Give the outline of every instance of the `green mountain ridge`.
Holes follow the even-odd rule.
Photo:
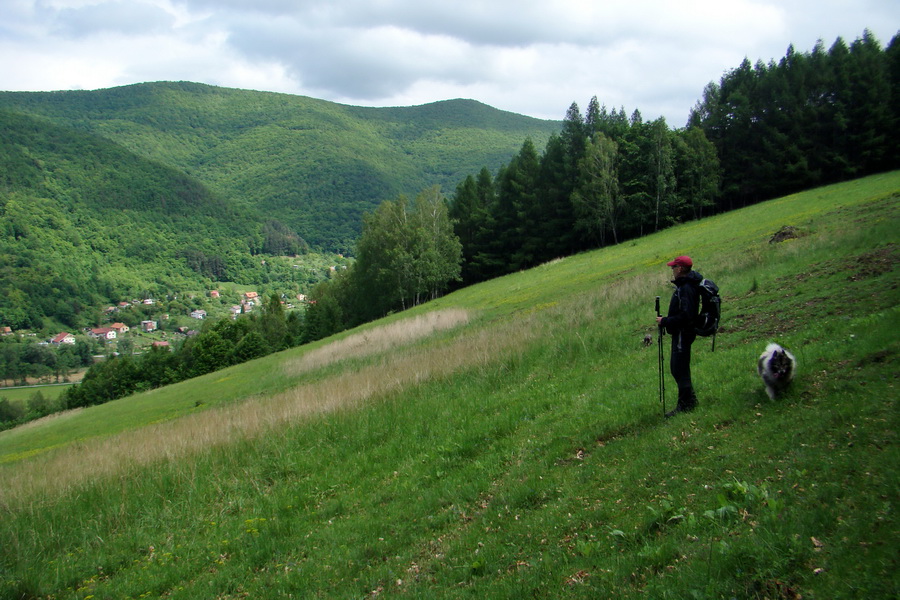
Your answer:
[[[352,251],[363,213],[402,193],[411,196],[432,185],[452,186],[483,166],[498,167],[512,156],[527,136],[545,140],[559,125],[500,111],[474,101],[456,100],[409,108],[362,108],[290,95],[227,89],[192,83],[154,83],[102,90],[36,93],[0,91],[0,231],[6,234],[0,242],[0,322],[15,329],[40,328],[48,315],[67,328],[99,322],[93,311],[105,303],[143,296],[202,292],[217,281],[235,282],[269,292],[297,292],[296,266],[283,261],[254,259],[258,254],[293,254],[304,251],[303,241],[335,251]]]
[[[35,92],[0,92],[0,107],[25,113],[108,138],[136,154],[167,165],[196,178],[228,202],[252,207],[265,218],[278,218],[314,246],[335,251],[348,251],[359,232],[362,213],[399,194],[413,195],[431,185],[441,185],[447,194],[466,176],[485,166],[493,170],[505,163],[529,136],[540,148],[560,127],[560,122],[540,120],[494,109],[474,100],[451,100],[413,107],[377,108],[346,106],[322,100],[284,94],[229,89],[185,82],[160,82],[93,91]]]

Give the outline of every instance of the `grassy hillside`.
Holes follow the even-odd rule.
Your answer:
[[[898,533],[897,385],[900,315],[898,256],[900,171],[799,194],[661,232],[641,240],[569,258],[466,289],[419,308],[330,339],[167,388],[0,433],[0,598],[203,597],[636,598],[895,598],[900,591]],[[684,252],[723,289],[725,322],[713,353],[704,339],[695,344],[694,377],[701,404],[696,412],[665,421],[657,397],[657,348],[640,343],[645,333],[654,333],[654,296],[668,296],[666,259]],[[772,339],[792,349],[799,361],[799,376],[784,398],[769,402],[755,373],[755,358]],[[801,236],[778,244],[768,241],[784,224],[798,227]]]
[[[0,92],[0,105],[103,136],[142,156],[191,174],[230,202],[254,206],[266,217],[282,220],[313,245],[336,251],[347,251],[358,234],[362,213],[401,193],[411,196],[437,183],[449,194],[462,179],[486,166],[492,170],[509,161],[528,136],[541,148],[551,133],[558,132],[561,124],[504,112],[470,100],[455,100],[408,108],[367,108],[346,106],[305,97],[222,88],[183,82],[143,84],[103,90],[42,93]]]

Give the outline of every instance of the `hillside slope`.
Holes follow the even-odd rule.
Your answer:
[[[166,388],[0,433],[0,502],[5,514],[0,534],[0,597],[236,597],[895,598],[899,592],[896,502],[900,485],[897,392],[900,279],[900,171],[799,194],[671,229],[637,241],[558,261],[466,289],[418,308],[330,339]],[[703,339],[695,345],[694,376],[701,402],[698,411],[666,421],[657,399],[657,348],[640,343],[654,329],[654,297],[668,295],[666,260],[684,252],[723,289],[725,322],[713,353]],[[772,339],[790,348],[799,358],[799,376],[783,399],[769,402],[755,373],[755,358]],[[783,225],[795,225],[800,236],[777,244],[769,240]]]
[[[431,185],[441,185],[450,194],[461,180],[485,166],[493,170],[506,163],[529,136],[539,148],[561,127],[559,122],[540,120],[500,111],[474,101],[455,100],[408,108],[369,108],[346,106],[306,97],[231,89],[182,82],[141,84],[104,90],[42,93],[0,92],[0,106],[101,135],[140,155],[190,174],[232,203],[252,205],[266,218],[279,218],[314,246],[345,252],[359,233],[361,214],[402,193],[412,196]]]
[[[54,315],[70,327],[83,322],[95,323],[97,317],[77,318],[82,311],[97,311],[104,302],[201,288],[200,279],[213,275],[197,273],[188,266],[187,253],[220,257],[234,271],[240,262],[234,257],[249,255],[259,239],[259,217],[249,209],[222,200],[200,182],[178,170],[138,156],[105,138],[17,113],[0,110],[0,299],[0,322],[15,329],[40,328],[43,315]]]

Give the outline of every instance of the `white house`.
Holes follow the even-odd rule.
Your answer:
[[[92,337],[99,339],[105,339],[107,340],[116,339],[116,330],[112,328],[92,328],[89,333]]]
[[[75,344],[75,337],[71,334],[66,332],[62,332],[50,340],[52,344],[58,345],[63,344]]]

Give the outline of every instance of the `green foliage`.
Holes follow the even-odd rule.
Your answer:
[[[324,282],[315,287],[310,294],[311,299],[307,310],[306,323],[302,340],[306,343],[322,339],[346,329],[349,318],[345,318],[343,304],[348,304],[355,301],[354,292],[354,281],[346,274],[341,274],[330,282]]]
[[[90,344],[84,339],[78,339],[74,345],[64,344],[57,347],[48,346],[37,342],[9,336],[4,338],[0,344],[0,380],[9,384],[25,384],[28,379],[49,381],[54,380],[58,383],[62,380],[67,381],[70,373],[80,368],[91,365],[93,361]]]
[[[900,128],[900,111],[896,99],[900,73],[892,66],[900,38],[896,36],[885,51],[867,29],[850,47],[839,37],[827,52],[821,41],[809,52],[798,52],[791,46],[779,62],[751,64],[747,59],[724,75],[718,83],[710,83],[691,114],[689,124],[702,128],[718,152],[723,169],[721,206],[731,208],[822,184],[896,168],[899,160],[897,137],[887,134]]]
[[[350,326],[375,319],[395,310],[403,310],[439,296],[460,276],[461,247],[449,217],[447,203],[436,186],[420,192],[412,203],[402,195],[394,201],[385,201],[371,214],[366,214],[357,252],[357,260],[339,286],[329,291],[318,289],[313,295],[316,305],[315,328],[327,333],[334,333],[330,325],[341,314]],[[342,309],[335,313],[335,303]]]
[[[544,121],[500,111],[471,100],[454,100],[407,108],[369,108],[346,106],[300,96],[229,89],[182,82],[133,85],[105,90],[40,93],[0,93],[0,106],[104,137],[145,158],[189,174],[225,201],[231,211],[248,205],[259,215],[275,215],[288,231],[261,231],[257,252],[267,243],[275,251],[306,242],[321,250],[349,252],[361,229],[362,216],[386,199],[437,185],[449,190],[461,179],[485,165],[495,170],[513,154],[523,139],[529,136],[542,143],[560,127],[557,121]],[[27,164],[28,157],[16,154],[8,160]],[[16,177],[24,184],[29,172]]]
[[[6,518],[0,532],[0,592],[5,597],[261,597],[596,598],[894,598],[898,594],[895,493],[898,477],[896,380],[898,309],[897,229],[900,172],[815,190],[663,231],[643,239],[560,260],[465,289],[347,334],[164,388],[0,434],[0,486]],[[645,332],[654,330],[653,297],[666,287],[665,259],[684,251],[721,284],[730,309],[714,353],[695,345],[695,376],[702,403],[692,414],[665,421],[657,401],[656,352],[639,343]],[[800,360],[797,379],[780,401],[769,401],[754,371],[755,359],[770,339],[787,345]],[[465,325],[373,349],[378,326],[403,325],[444,310],[465,311],[472,317]],[[809,234],[777,245],[768,240],[787,221]],[[466,358],[455,367],[434,372],[450,358]],[[329,363],[310,363],[328,350],[336,352]],[[277,421],[279,404],[292,416]],[[350,345],[364,354],[339,352]]]
[[[309,248],[305,241],[283,224],[276,220],[271,220],[264,223],[262,232],[263,238],[262,252],[267,254],[278,255],[294,255],[303,254],[309,251]]]
[[[43,319],[50,316],[65,327],[74,328],[97,324],[96,309],[125,298],[144,297],[206,287],[201,278],[226,279],[228,270],[236,271],[232,255],[248,253],[254,225],[250,214],[227,205],[193,179],[171,168],[143,159],[102,138],[8,111],[0,111],[0,157],[6,156],[7,184],[0,194],[3,200],[0,216],[0,259],[4,271],[0,281],[0,296],[4,299],[0,322],[15,329],[43,329]]]
[[[0,423],[13,422],[21,419],[24,415],[24,411],[21,405],[12,403],[4,397],[0,401]]]
[[[224,89],[185,83],[158,83],[90,92],[0,93],[0,324],[18,330],[51,327],[76,328],[99,325],[98,307],[133,298],[180,295],[212,288],[215,282],[234,282],[280,293],[305,291],[323,278],[302,282],[274,257],[307,255],[310,245],[348,253],[354,248],[364,213],[405,191],[452,184],[467,171],[501,165],[526,135],[545,140],[559,124],[505,113],[472,101],[454,101],[407,109],[367,109],[284,95]]]
[[[694,219],[702,218],[705,212],[713,208],[719,192],[721,169],[715,147],[699,127],[691,127],[676,134],[674,141],[676,158],[675,171],[675,179],[680,203],[686,207]]]
[[[618,243],[617,226],[624,205],[623,199],[619,194],[619,182],[617,165],[618,145],[601,133],[597,133],[587,146],[584,157],[579,163],[579,184],[572,196],[572,203],[579,218],[577,224],[590,233],[598,233],[602,244],[606,232],[611,231],[614,243]]]
[[[526,146],[496,173],[496,197],[489,202],[477,201],[472,175],[458,185],[451,209],[463,247],[465,283],[482,281],[579,251],[638,237],[719,210],[728,210],[807,187],[900,167],[897,137],[884,134],[900,127],[900,111],[890,92],[898,87],[900,35],[884,52],[868,31],[849,48],[839,39],[827,54],[819,44],[811,55],[790,51],[779,64],[751,66],[748,60],[704,90],[704,99],[693,109],[688,129],[671,131],[663,119],[645,123],[638,109],[628,119],[623,108],[610,111],[594,97],[583,117],[576,102],[569,107],[559,136],[551,136],[540,159]]]
[[[637,110],[629,121],[622,110],[609,112],[595,97],[591,100],[586,117],[582,117],[575,102],[569,108],[561,135],[551,137],[543,154],[539,156],[532,142],[528,139],[510,163],[499,170],[493,183],[487,178],[487,193],[479,192],[472,175],[459,184],[450,208],[463,246],[465,283],[473,283],[526,268],[576,252],[626,240],[699,216],[711,206],[718,191],[719,163],[713,147],[699,128],[683,131],[670,131],[662,118],[645,124]],[[484,181],[484,169],[478,181]]]

